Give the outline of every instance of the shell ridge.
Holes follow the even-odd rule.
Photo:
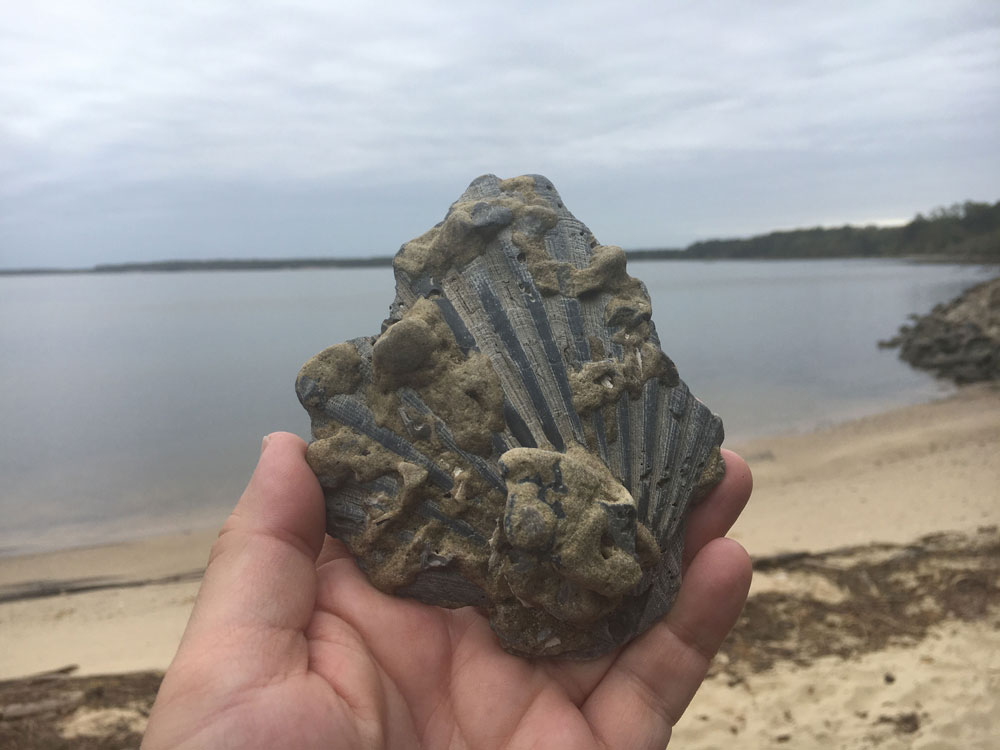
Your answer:
[[[648,523],[662,550],[667,539],[660,533],[661,515],[668,487],[674,480],[670,469],[673,452],[678,441],[677,435],[679,428],[670,408],[673,392],[676,388],[669,389],[658,402],[658,448],[651,476],[651,501],[652,512],[648,514]]]
[[[627,489],[632,490],[632,459],[631,418],[628,392],[623,392],[618,402],[616,409],[618,417],[618,439],[617,443],[620,448],[621,463],[620,468],[620,473],[616,473],[616,477]]]
[[[580,364],[592,361],[592,355],[587,337],[581,306],[577,298],[563,297],[562,304],[566,312],[565,316],[570,334],[569,338],[573,343],[577,359]],[[598,410],[590,415],[595,437],[596,447],[603,463],[610,468],[609,455],[609,447],[606,434],[603,415]]]
[[[698,482],[712,453],[713,446],[720,446],[724,438],[721,420],[715,415],[699,400],[689,392],[692,414],[698,414],[697,422],[701,425],[700,429],[692,432],[692,446],[690,451],[691,479],[692,486]],[[687,504],[695,504],[701,500],[701,496],[692,495],[687,500]],[[683,518],[678,520],[683,523]]]
[[[565,451],[565,445],[551,410],[525,352],[517,336],[514,328],[506,314],[498,297],[487,284],[480,284],[477,289],[484,310],[489,318],[517,368],[522,382],[532,404],[535,408],[541,423],[545,438],[560,451]]]
[[[407,440],[393,431],[377,424],[371,411],[353,396],[338,395],[328,399],[322,410],[334,420],[371,439],[387,450],[405,460],[419,465],[428,471],[429,478],[442,489],[449,490],[453,487],[453,482],[446,472],[427,456],[419,451]]]
[[[528,425],[509,399],[505,399],[503,409],[505,421],[514,439],[518,445],[522,447],[537,448],[537,443]]]
[[[451,301],[446,297],[441,296],[433,299],[441,313],[442,317],[454,336],[462,352],[467,355],[471,351],[479,351],[476,341]]]
[[[638,620],[637,632],[643,632],[652,626],[672,605],[677,593],[681,576],[681,564],[680,547],[676,546],[665,550],[651,577],[651,583],[645,605]]]
[[[605,295],[599,295],[593,299],[584,301],[577,298],[567,298],[567,306],[575,311],[571,318],[579,321],[582,343],[579,347],[586,347],[587,355],[583,362],[609,358],[621,362],[621,356],[615,356],[613,349],[614,343],[610,334],[603,322],[604,315]],[[593,416],[596,436],[601,459],[615,476],[620,476],[620,465],[621,459],[619,447],[615,445],[616,441],[608,439],[602,410],[597,410]],[[595,357],[590,344],[591,339],[598,341],[603,348],[605,353],[603,357]]]
[[[598,453],[605,466],[609,466],[609,448],[603,416],[599,411],[595,411],[591,416],[592,424],[593,424]]]
[[[461,576],[459,572],[445,568],[424,570],[415,577],[414,581],[398,588],[394,593],[397,595],[410,597],[433,604],[440,599],[442,590],[447,592],[447,606],[453,607],[470,606],[487,606],[489,602],[488,596],[480,587]]]
[[[720,421],[688,390],[689,413],[691,420],[702,425],[699,430],[687,430],[691,440],[681,465],[688,467],[688,481],[684,483],[693,488],[704,469],[717,434]],[[677,511],[671,519],[667,532],[669,537],[683,533],[687,507],[701,498],[694,497],[690,489],[683,491],[679,485],[675,490]],[[692,419],[697,415],[700,419]]]
[[[686,436],[687,440],[679,444],[681,451],[674,452],[673,461],[680,467],[678,474],[669,488],[668,501],[662,505],[665,510],[670,509],[670,515],[660,519],[660,525],[665,524],[664,538],[669,539],[683,532],[683,523],[688,505],[693,502],[692,491],[704,468],[716,439],[720,422],[685,386],[682,390],[685,398],[684,407],[683,428],[679,434]],[[699,429],[692,429],[691,424],[699,425]]]
[[[615,414],[618,419],[618,427],[616,439],[609,446],[609,468],[620,481],[625,475],[626,453],[628,440],[622,438],[626,431],[622,429],[620,402],[615,405]],[[624,360],[623,351],[621,345],[614,341],[610,335],[606,334],[608,340],[605,344],[605,349],[608,354],[608,358],[613,359],[616,363],[620,363]]]
[[[593,360],[582,313],[579,300],[574,297],[562,297],[562,303],[566,313],[565,317],[569,330],[569,338],[573,345],[578,363],[582,364]],[[604,417],[599,409],[589,416],[594,430],[594,439],[598,454],[606,467],[611,468],[611,464],[608,458],[608,440],[604,425]]]
[[[493,433],[493,455],[497,456],[501,455],[518,443],[509,433],[509,428],[502,433]]]
[[[652,379],[644,385],[644,390],[647,394],[643,417],[643,446],[653,446],[658,445],[660,420],[660,391],[662,387],[658,379]],[[640,480],[637,501],[638,516],[645,524],[649,519],[650,486],[652,480],[656,459],[655,451],[644,451],[641,456],[642,464],[639,474]]]
[[[494,471],[484,459],[459,447],[449,427],[420,397],[412,388],[403,388],[399,390],[400,399],[403,403],[411,406],[423,414],[431,416],[435,421],[435,426],[438,436],[447,449],[460,457],[469,464],[473,466],[484,479],[501,491],[505,491],[505,484],[498,472]]]
[[[628,401],[630,414],[629,421],[634,430],[633,436],[630,440],[632,447],[630,469],[630,482],[627,486],[634,499],[638,500],[641,493],[641,487],[643,479],[643,469],[645,438],[645,416],[650,406],[647,385],[651,382],[655,383],[657,378],[651,378],[644,383],[637,397],[633,399],[626,391],[625,395]]]
[[[676,509],[675,504],[678,490],[683,488],[685,475],[683,461],[687,446],[683,439],[688,423],[690,412],[687,407],[689,393],[683,383],[670,390],[667,402],[667,408],[672,417],[668,446],[668,451],[664,465],[671,468],[669,477],[660,492],[653,521],[653,528],[663,547],[670,538],[668,527]]]
[[[417,506],[417,512],[425,517],[436,521],[451,530],[466,538],[471,539],[484,546],[488,540],[477,529],[467,522],[453,517],[447,513],[436,503],[430,500],[425,500]]]
[[[562,304],[565,310],[565,317],[571,334],[571,338],[578,363],[590,361],[592,357],[580,306],[579,301],[574,298],[562,297]]]
[[[347,480],[339,485],[337,489],[337,502],[327,504],[326,511],[327,527],[352,536],[363,531],[368,516],[364,508],[364,504],[368,490],[354,480]]]
[[[528,420],[522,415],[527,414],[534,416],[530,394],[522,385],[521,370],[506,351],[504,342],[483,307],[474,283],[485,278],[485,271],[480,258],[477,266],[467,269],[467,274],[443,280],[441,284],[445,298],[448,298],[458,318],[466,328],[476,348],[488,357],[501,383],[505,395],[503,413],[512,439],[525,447],[537,447],[537,437],[544,436],[543,427],[537,419]]]
[[[548,370],[556,391],[562,399],[561,406],[569,420],[573,438],[582,444],[585,442],[582,424],[573,404],[573,399],[569,389],[569,380],[565,362],[557,344],[557,334],[553,327],[546,307],[540,300],[540,295],[532,279],[518,262],[506,256],[507,268],[517,279],[522,290],[522,300],[532,322],[538,341],[542,345],[548,365]],[[564,334],[561,338],[569,338]],[[528,288],[534,293],[528,293]]]
[[[545,246],[550,255],[557,260],[570,263],[577,269],[585,267],[589,264],[590,248],[590,243],[583,238],[584,232],[589,236],[589,231],[582,222],[569,215],[560,216],[556,226],[546,238]],[[559,242],[554,238],[558,236]],[[551,242],[548,236],[552,237]]]

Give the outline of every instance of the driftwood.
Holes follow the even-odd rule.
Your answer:
[[[85,695],[83,690],[73,690],[52,697],[30,702],[8,704],[0,707],[0,721],[19,719],[40,714],[55,713],[64,713],[75,708],[83,702]]]

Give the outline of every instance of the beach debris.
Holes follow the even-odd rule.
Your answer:
[[[68,675],[64,672],[53,680],[55,672],[38,674],[20,678],[0,680],[0,748],[100,748],[104,750],[132,750],[139,747],[149,714],[163,676],[162,672],[140,672],[78,676]]]
[[[0,721],[6,721],[35,716],[40,714],[68,712],[80,704],[84,699],[84,692],[80,690],[72,690],[39,700],[21,703],[11,703],[0,706]]]
[[[327,496],[327,532],[345,542],[376,588],[443,607],[482,607],[505,650],[524,656],[597,657],[645,631],[670,608],[680,584],[685,518],[690,507],[723,478],[722,421],[691,394],[658,342],[645,285],[627,274],[624,251],[601,244],[565,207],[549,179],[535,175],[503,180],[488,174],[475,180],[436,227],[404,245],[395,258],[396,296],[380,335],[355,339],[328,348],[304,364],[296,383],[298,397],[311,416],[313,438],[306,455]]]

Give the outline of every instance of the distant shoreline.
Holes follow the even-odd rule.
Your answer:
[[[173,260],[111,264],[99,264],[91,267],[73,268],[38,268],[0,269],[0,276],[102,274],[139,273],[161,273],[199,271],[274,270],[318,268],[346,268],[387,267],[392,265],[391,255],[365,258],[302,258],[280,259],[241,259]]]
[[[970,264],[995,264],[1000,262],[1000,200],[993,204],[967,201],[947,208],[937,209],[928,218],[919,214],[907,225],[896,227],[863,226],[821,227],[777,231],[743,238],[701,240],[683,248],[655,248],[626,250],[627,260],[794,260],[878,258],[920,262]],[[82,268],[26,268],[0,269],[0,276],[164,272],[386,267],[393,265],[391,256],[344,258],[317,257],[311,258],[219,259],[202,260],[184,259],[94,265]]]
[[[265,271],[334,268],[359,268],[392,267],[393,256],[378,256],[365,258],[320,258],[252,259],[173,260],[99,265],[76,268],[16,268],[0,269],[0,276],[84,275],[139,273],[162,273],[261,270]],[[882,256],[860,255],[800,256],[778,256],[770,255],[731,257],[718,257],[693,255],[679,249],[648,250],[626,250],[626,258],[630,261],[771,261],[816,260],[894,260],[918,263],[941,263],[967,265],[995,265],[999,261],[994,257],[955,257],[943,255]]]

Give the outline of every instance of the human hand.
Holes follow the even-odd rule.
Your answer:
[[[471,608],[448,610],[385,594],[372,587],[342,543],[326,536],[322,490],[304,458],[305,443],[293,434],[275,433],[266,438],[255,474],[214,545],[195,606],[175,659],[166,673],[150,717],[142,748],[521,748],[664,748],[674,725],[704,678],[710,661],[741,611],[752,573],[747,553],[736,542],[722,538],[749,499],[752,477],[741,458],[725,450],[726,477],[689,515],[686,540],[686,574],[674,607],[660,622],[627,646],[594,661],[528,660],[503,652],[484,617]]]

